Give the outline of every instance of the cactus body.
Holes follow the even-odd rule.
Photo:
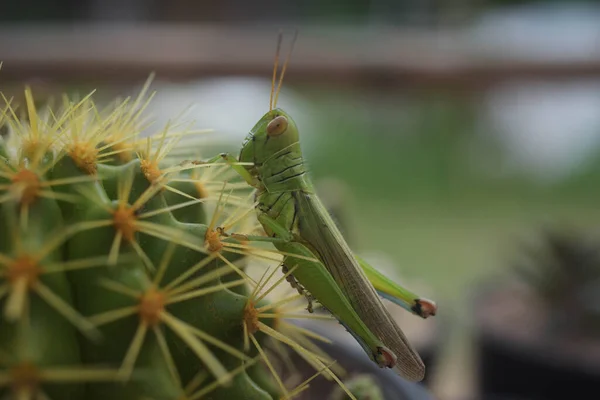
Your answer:
[[[251,288],[229,264],[243,266],[244,254],[222,252],[209,221],[201,187],[190,181],[189,170],[162,173],[164,165],[141,146],[122,146],[126,141],[111,142],[117,117],[95,116],[93,103],[86,101],[76,104],[69,103],[62,114],[56,112],[44,119],[28,101],[25,119],[20,119],[7,106],[4,120],[11,133],[1,141],[0,198],[0,311],[0,397],[18,400],[39,399],[183,400],[196,398],[266,400],[279,396],[264,365],[256,362],[257,350],[244,348],[244,319]],[[112,152],[114,156],[104,160],[102,154]],[[256,337],[260,342],[265,338],[257,331]]]

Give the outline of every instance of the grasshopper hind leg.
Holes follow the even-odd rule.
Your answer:
[[[313,302],[315,299],[296,279],[293,274],[289,274],[285,279],[290,283],[291,287],[297,290],[299,294],[304,295],[308,303],[306,310],[310,313],[314,313]],[[289,271],[288,267],[284,263],[282,266],[282,272],[286,275]]]
[[[411,310],[417,315],[425,319],[431,316],[435,316],[437,312],[437,307],[435,303],[431,300],[422,298],[416,300]]]

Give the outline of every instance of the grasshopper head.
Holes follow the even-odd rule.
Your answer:
[[[239,159],[240,162],[249,162],[257,165],[261,165],[268,159],[293,144],[298,142],[299,137],[297,127],[295,123],[287,113],[281,109],[278,108],[266,113],[256,124],[252,129],[244,142]],[[252,166],[249,171],[253,171]]]

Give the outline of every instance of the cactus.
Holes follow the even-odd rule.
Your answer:
[[[286,277],[275,277],[278,257],[275,250],[261,249],[220,235],[219,227],[234,227],[239,232],[255,230],[248,188],[232,179],[227,166],[213,166],[195,161],[184,161],[185,149],[197,148],[197,141],[183,140],[194,132],[176,130],[182,126],[173,124],[148,139],[139,135],[146,126],[140,115],[146,103],[147,84],[136,100],[127,99],[100,110],[90,95],[77,102],[66,97],[58,109],[36,108],[31,91],[26,89],[24,110],[6,101],[0,125],[9,132],[0,140],[0,236],[0,311],[0,397],[12,399],[113,399],[240,399],[259,400],[290,398],[302,391],[311,378],[294,387],[280,378],[281,371],[294,368],[286,364],[285,351],[296,351],[323,376],[341,383],[331,362],[313,341],[320,338],[285,321],[305,306],[302,299],[281,288],[279,297],[272,297]],[[254,267],[262,277],[259,281],[248,274]]]
[[[346,385],[351,392],[355,395],[358,400],[385,400],[382,392],[378,385],[377,381],[369,374],[358,374],[347,379]],[[327,400],[345,400],[349,399],[348,395],[343,391],[341,387],[337,387]]]

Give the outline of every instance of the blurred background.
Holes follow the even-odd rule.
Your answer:
[[[492,0],[407,1],[403,0],[277,0],[25,0],[3,2],[0,8],[0,90],[18,100],[26,83],[40,100],[66,92],[83,94],[96,87],[99,99],[136,93],[152,71],[157,73],[152,88],[158,92],[147,110],[162,125],[185,110],[199,128],[215,128],[205,155],[238,149],[246,134],[268,108],[272,63],[279,28],[285,31],[283,55],[296,28],[299,33],[278,104],[293,115],[300,128],[306,158],[321,193],[346,232],[354,249],[387,273],[439,304],[439,316],[425,321],[406,315],[400,317],[411,339],[418,344],[430,369],[425,385],[437,399],[542,399],[583,397],[583,391],[600,388],[600,266],[594,232],[600,216],[600,2]]]

